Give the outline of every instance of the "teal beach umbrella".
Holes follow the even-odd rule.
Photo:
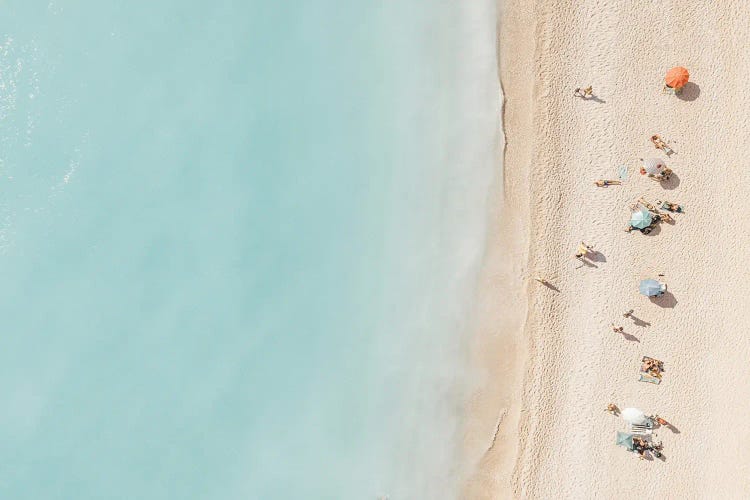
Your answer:
[[[648,227],[652,224],[653,219],[653,215],[646,209],[641,207],[640,209],[633,212],[631,216],[630,223],[631,226],[637,229],[644,229]]]
[[[617,432],[616,441],[616,445],[623,446],[632,451],[634,448],[633,438],[633,434],[622,432]]]
[[[649,296],[657,296],[663,294],[665,289],[664,285],[658,281],[653,279],[645,279],[640,282],[639,286],[639,290],[642,295]]]

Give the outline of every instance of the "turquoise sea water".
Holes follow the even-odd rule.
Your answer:
[[[435,0],[391,2],[187,1],[4,0],[0,2],[0,306],[3,319],[0,353],[0,497],[18,499],[168,499],[421,498],[452,498],[461,469],[460,425],[470,378],[467,362],[470,305],[482,251],[489,183],[498,167],[494,2],[482,0],[469,6]]]

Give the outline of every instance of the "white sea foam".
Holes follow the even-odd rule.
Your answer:
[[[461,474],[461,433],[468,378],[468,348],[469,315],[484,248],[489,188],[493,175],[499,175],[501,147],[499,112],[501,96],[497,77],[495,4],[489,1],[432,5],[421,21],[412,25],[425,42],[403,63],[397,120],[397,157],[392,188],[389,222],[394,233],[384,243],[391,266],[388,275],[387,327],[376,358],[381,360],[372,376],[371,396],[381,399],[371,406],[378,410],[371,425],[380,432],[392,434],[380,437],[378,481],[373,481],[365,494],[387,493],[394,498],[454,498]]]

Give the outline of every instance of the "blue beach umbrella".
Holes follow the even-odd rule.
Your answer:
[[[645,208],[641,207],[641,208],[635,211],[631,214],[630,225],[637,229],[644,229],[648,227],[652,224],[653,218],[652,214]]]
[[[660,295],[664,293],[665,286],[656,280],[652,279],[645,279],[640,282],[639,286],[639,290],[641,294],[649,297],[654,296]]]

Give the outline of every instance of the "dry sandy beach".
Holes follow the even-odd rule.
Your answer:
[[[486,377],[471,403],[466,440],[475,468],[465,487],[465,498],[750,498],[750,361],[750,336],[745,329],[750,319],[750,223],[749,214],[750,96],[746,89],[750,65],[750,3],[742,1],[509,0],[500,10],[500,75],[505,97],[504,122],[506,138],[503,179],[499,180],[478,310],[480,320],[476,353]],[[664,447],[664,460],[643,460],[614,444],[616,430],[625,430],[625,421],[603,411],[608,402],[661,415],[675,426],[655,430]],[[642,195],[652,201],[668,199],[686,206],[673,225],[663,223],[651,234],[625,233],[630,205]],[[676,64],[689,68],[693,84],[679,97],[661,93],[665,71]],[[662,157],[677,176],[662,185],[637,173],[638,158]],[[663,360],[666,370],[661,386],[638,382],[639,359],[645,355]],[[671,293],[653,302],[637,293],[638,280],[662,273]],[[580,240],[592,244],[602,255],[588,266],[571,257]],[[616,179],[619,165],[629,166],[629,177],[622,187],[595,188],[595,179]],[[659,133],[677,153],[668,158],[648,140]],[[591,84],[598,99],[584,101],[572,97],[573,89]],[[532,281],[534,274],[548,278],[554,289]],[[611,322],[624,327],[629,339],[611,331]],[[637,322],[621,316],[633,308]]]

